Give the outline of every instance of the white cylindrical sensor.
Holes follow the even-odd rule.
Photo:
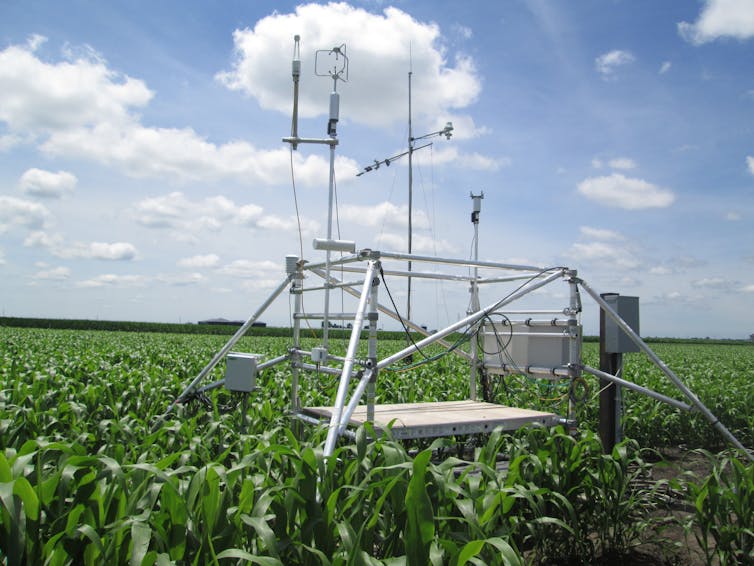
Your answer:
[[[356,247],[355,241],[318,239],[318,238],[313,240],[313,245],[314,249],[355,253]]]

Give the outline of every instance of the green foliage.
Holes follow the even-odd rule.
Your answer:
[[[705,554],[708,564],[712,564],[715,558],[722,564],[754,564],[754,463],[744,463],[733,455],[726,455],[720,460],[707,453],[713,464],[711,473],[707,478],[698,482],[692,481],[687,482],[689,497],[694,506],[694,523],[700,527],[695,533],[696,539]]]
[[[386,438],[371,442],[373,430],[361,429],[355,441],[338,446],[332,458],[323,457],[322,446],[326,430],[311,429],[301,438],[287,415],[291,374],[286,366],[264,371],[258,378],[259,390],[250,397],[244,435],[240,410],[231,410],[239,400],[220,390],[212,396],[212,407],[179,406],[155,433],[151,425],[226,340],[223,336],[53,330],[0,327],[0,564],[159,564],[176,563],[327,564],[461,564],[586,563],[605,556],[618,560],[635,546],[650,523],[655,499],[654,489],[637,487],[645,467],[639,443],[627,440],[607,456],[586,425],[576,438],[560,430],[533,429],[511,436],[497,432],[477,440],[474,455],[465,460],[436,456],[455,452],[456,442],[444,438],[416,448]],[[751,553],[752,468],[730,459],[705,484],[691,488],[700,510],[696,520],[716,543],[717,556],[741,557]],[[752,431],[750,391],[738,389],[739,373],[751,377],[750,350],[705,350],[706,362],[695,357],[695,350],[677,350],[669,365],[681,365],[701,384],[713,354],[717,379],[696,390],[716,407],[723,422],[745,435]],[[465,398],[469,369],[448,355],[429,365],[381,375],[376,388],[379,403]],[[641,402],[639,397],[628,400],[629,432],[645,441],[719,442],[695,420]],[[511,377],[492,385],[499,399],[518,405],[563,412],[568,391]],[[329,375],[301,375],[301,401],[308,405],[331,404],[338,382]],[[245,336],[236,348],[271,358],[290,346],[290,337]],[[630,359],[626,371],[643,384],[661,389],[655,375]],[[380,342],[380,356],[402,347],[403,343]],[[333,338],[332,351],[345,350],[345,340]],[[510,455],[509,469],[500,468],[500,453]],[[592,417],[588,403],[580,409],[587,424]],[[220,368],[208,380],[220,378]]]

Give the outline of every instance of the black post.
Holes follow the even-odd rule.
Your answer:
[[[618,437],[620,423],[618,422],[617,387],[614,383],[600,378],[599,419],[599,432],[605,453],[611,453]],[[606,346],[606,313],[600,308],[600,370],[616,376],[620,371],[622,366],[622,354],[608,352]],[[600,294],[603,299],[609,296],[617,296],[617,293]]]

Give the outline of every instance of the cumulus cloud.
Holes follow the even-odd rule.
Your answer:
[[[220,231],[225,225],[232,224],[258,229],[287,231],[298,228],[296,217],[282,218],[275,215],[265,214],[263,208],[254,204],[238,205],[226,197],[220,195],[195,201],[188,198],[181,192],[177,191],[162,196],[146,198],[136,204],[133,211],[136,221],[146,227],[172,230],[174,235],[179,238],[200,230]],[[310,235],[319,229],[319,223],[302,217],[301,226],[303,234]]]
[[[108,243],[104,242],[76,242],[72,244],[66,244],[63,237],[59,234],[50,234],[44,231],[39,230],[29,233],[24,242],[25,247],[34,247],[47,248],[53,256],[68,259],[90,259],[120,261],[129,261],[137,258],[137,250],[133,244],[125,242]]]
[[[614,231],[606,229],[601,229],[583,226],[580,229],[581,234],[587,238],[599,240],[616,241],[624,240],[624,237],[620,234]]]
[[[578,190],[582,195],[603,205],[631,210],[650,208],[662,208],[670,206],[675,201],[675,195],[671,190],[657,186],[640,179],[626,177],[621,174],[615,173],[609,176],[587,178],[578,185]]]
[[[390,202],[385,201],[376,205],[370,206],[344,205],[340,207],[340,216],[342,219],[360,223],[362,225],[373,227],[385,226],[390,227],[407,227],[408,223],[408,209],[407,205],[397,206]],[[423,211],[412,211],[412,223],[414,228],[419,229],[425,229],[430,227],[430,222],[426,215]]]
[[[71,173],[64,171],[52,172],[35,168],[30,168],[21,175],[19,182],[19,186],[24,193],[33,196],[45,198],[59,198],[65,194],[72,193],[77,184],[78,180],[76,176]]]
[[[754,174],[754,157],[750,156],[747,156],[746,160],[749,171],[753,176]]]
[[[616,169],[624,170],[628,170],[636,168],[636,163],[632,159],[624,157],[610,159],[608,163],[611,168]]]
[[[729,290],[736,286],[737,282],[720,277],[709,277],[691,281],[692,287],[713,289],[720,290]]]
[[[595,60],[595,67],[598,73],[605,79],[613,78],[617,69],[628,64],[633,62],[635,58],[631,52],[623,50],[613,50],[598,56]]]
[[[71,272],[69,268],[63,266],[53,267],[55,268],[44,269],[38,272],[31,277],[35,280],[45,280],[60,281],[69,279]]]
[[[145,287],[151,278],[141,275],[129,275],[103,274],[96,277],[75,283],[77,287],[86,288],[111,287]]]
[[[35,52],[39,39],[24,45],[14,45],[0,51],[0,123],[5,123],[10,133],[3,136],[0,148],[13,146],[26,137],[37,140],[41,149],[51,155],[88,159],[121,169],[128,176],[167,178],[178,181],[232,178],[249,183],[275,185],[290,179],[290,153],[284,148],[261,150],[244,141],[233,141],[222,144],[212,143],[191,128],[163,128],[142,126],[138,111],[148,105],[154,94],[143,81],[112,71],[104,59],[90,48],[66,51],[68,59],[52,62],[42,60]],[[329,161],[317,155],[304,156],[297,152],[293,157],[298,181],[305,186],[326,183],[329,173]],[[358,164],[340,156],[337,165],[339,174],[348,179],[358,171]]]
[[[740,40],[745,40],[754,36],[754,0],[705,0],[705,5],[698,19],[694,23],[682,22],[678,23],[678,33],[687,41],[697,45],[725,37],[730,37]]]
[[[623,246],[620,246],[606,242],[577,243],[573,244],[568,253],[569,256],[581,262],[590,263],[596,263],[616,269],[625,270],[634,269],[640,266],[641,263],[630,250]]]
[[[664,61],[666,62],[663,62],[658,72],[662,75],[663,74],[667,73],[670,69],[672,65],[673,64],[669,61]]]
[[[15,226],[19,226],[29,229],[38,229],[43,228],[50,217],[50,211],[44,206],[38,203],[31,201],[8,196],[0,195],[0,235]]]
[[[754,293],[754,284],[747,284],[741,288],[741,291],[747,293]]]
[[[283,277],[283,267],[278,263],[267,260],[260,261],[244,260],[236,260],[219,268],[218,272],[224,275],[241,278],[270,278],[270,275],[279,274]],[[279,278],[277,284],[282,280]]]
[[[458,254],[459,248],[446,240],[438,240],[428,236],[414,234],[412,237],[412,253],[451,254]],[[385,233],[377,236],[375,240],[379,244],[386,246],[386,248],[394,250],[407,250],[407,237],[395,234]]]
[[[206,268],[218,266],[220,260],[219,256],[215,254],[208,254],[206,255],[197,255],[179,260],[177,264],[181,267],[192,268]]]
[[[420,22],[398,8],[388,7],[379,15],[344,3],[298,5],[293,13],[275,13],[258,21],[253,29],[235,30],[234,35],[236,58],[231,69],[217,75],[217,79],[227,87],[254,97],[262,107],[289,115],[291,108],[291,78],[279,70],[289,68],[293,44],[291,30],[301,30],[301,56],[303,72],[311,74],[315,71],[315,49],[327,49],[345,42],[351,71],[347,87],[348,119],[375,127],[391,127],[394,122],[405,120],[406,88],[404,70],[409,68],[411,56],[414,68],[422,70],[413,75],[412,89],[414,98],[423,102],[414,115],[418,125],[447,114],[454,109],[465,108],[476,100],[481,90],[481,82],[473,60],[463,53],[449,54],[437,24]],[[324,80],[322,89],[309,87],[300,91],[299,112],[302,117],[313,117],[327,113],[329,107],[323,98]],[[319,64],[326,60],[321,54]]]

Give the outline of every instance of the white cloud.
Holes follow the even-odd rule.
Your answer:
[[[578,191],[586,197],[607,206],[616,207],[631,210],[635,210],[647,208],[663,208],[671,205],[675,199],[674,193],[668,189],[656,186],[641,179],[628,178],[621,174],[615,173],[609,176],[587,178],[578,185]]]
[[[178,181],[234,178],[250,184],[278,185],[290,179],[290,155],[287,149],[260,150],[244,140],[215,145],[191,128],[163,128],[142,126],[137,111],[148,104],[153,95],[143,82],[110,70],[104,60],[89,48],[78,50],[85,53],[70,61],[48,62],[41,60],[29,45],[9,47],[0,52],[0,123],[6,123],[10,133],[2,138],[0,148],[12,146],[27,138],[36,138],[42,150],[54,156],[82,158],[117,167],[130,176],[167,178]],[[298,182],[305,185],[326,184],[329,172],[329,161],[317,155],[302,156],[298,151],[293,157]],[[337,170],[345,179],[355,176],[359,165],[346,157],[337,157]]]
[[[1,248],[0,250],[0,265],[2,265],[6,264],[5,258],[5,254],[3,250]]]
[[[729,289],[736,285],[735,282],[719,277],[709,277],[691,281],[691,286],[698,288],[705,288],[723,290]]]
[[[78,242],[69,245],[65,245],[64,238],[59,234],[51,234],[39,230],[29,233],[24,242],[24,246],[45,248],[49,250],[51,254],[57,257],[69,259],[75,258],[120,261],[128,261],[136,259],[138,254],[134,245],[126,242],[107,243],[103,242],[92,242],[88,243]]]
[[[137,222],[147,227],[172,230],[175,237],[181,239],[186,235],[195,233],[199,229],[219,231],[228,223],[257,229],[286,231],[298,230],[298,223],[295,216],[287,218],[281,218],[275,215],[265,214],[263,208],[254,204],[238,205],[226,197],[220,195],[194,201],[188,198],[181,192],[176,191],[163,196],[146,198],[136,204],[133,213]],[[301,226],[303,234],[309,235],[319,230],[319,223],[302,217]]]
[[[218,272],[224,275],[228,275],[241,278],[265,278],[270,279],[272,275],[279,273],[280,277],[277,281],[278,285],[284,275],[283,265],[269,260],[258,261],[246,260],[236,260],[218,269]]]
[[[134,260],[137,255],[137,250],[132,244],[125,242],[106,243],[102,242],[92,242],[90,243],[76,243],[69,247],[65,247],[59,243],[57,247],[53,247],[51,251],[55,256],[63,258],[72,258],[93,259],[115,261],[127,261]]]
[[[754,174],[754,157],[750,156],[747,156],[746,160],[749,171],[753,176]]]
[[[258,21],[253,29],[235,30],[234,35],[236,58],[231,70],[218,74],[217,79],[230,89],[237,90],[255,98],[262,107],[290,115],[292,84],[290,76],[279,72],[280,68],[289,68],[293,45],[292,30],[302,31],[301,50],[302,69],[311,74],[315,68],[315,51],[346,43],[350,69],[350,81],[340,90],[349,107],[348,120],[384,128],[405,119],[406,91],[405,75],[398,70],[409,68],[411,56],[413,68],[423,70],[413,75],[412,92],[415,99],[423,101],[414,114],[418,125],[432,123],[437,116],[444,116],[454,109],[464,108],[475,101],[481,90],[481,82],[472,58],[459,53],[450,59],[437,24],[420,22],[397,8],[389,7],[380,15],[343,3],[299,5],[293,13],[276,13]],[[302,117],[313,117],[327,113],[328,106],[323,94],[329,86],[324,78],[319,83],[307,76],[308,85],[300,91],[299,112]],[[320,55],[320,63],[326,60]]]
[[[600,159],[596,158],[593,158],[591,162],[591,164],[593,168],[598,169],[602,168],[603,164],[603,163]]]
[[[205,255],[198,255],[182,259],[177,262],[180,267],[195,268],[203,268],[214,267],[219,264],[220,259],[218,255],[214,254],[209,254]]]
[[[754,293],[754,284],[750,284],[743,286],[741,289],[742,292],[749,293]]]
[[[436,240],[429,236],[413,234],[412,237],[412,253],[451,254],[457,254],[459,251],[458,247],[445,240]],[[378,244],[386,246],[388,250],[403,251],[407,250],[407,236],[400,236],[396,234],[385,233],[377,236],[375,240]]]
[[[636,59],[631,52],[623,50],[614,50],[598,56],[595,60],[595,67],[598,72],[603,78],[608,79],[613,77],[617,69],[634,61]]]
[[[35,168],[30,168],[21,175],[19,182],[19,186],[24,193],[38,197],[58,198],[73,191],[77,184],[78,180],[76,176],[66,171],[59,171],[56,173]]]
[[[580,230],[581,234],[586,237],[598,240],[609,241],[619,241],[624,240],[624,237],[620,234],[614,231],[606,229],[601,229],[584,226],[580,226]]]
[[[370,206],[344,205],[340,207],[340,215],[342,219],[360,223],[361,225],[373,227],[385,226],[390,227],[407,227],[408,223],[408,209],[407,205],[397,206],[390,202],[385,201],[376,205]],[[425,212],[413,210],[412,215],[412,223],[414,228],[419,229],[425,229],[431,227]]]
[[[145,287],[149,281],[148,277],[140,275],[127,275],[103,274],[96,277],[76,283],[76,287],[87,288],[93,288],[109,286],[112,287]]]
[[[672,65],[673,64],[669,61],[664,61],[666,62],[663,62],[658,72],[662,75],[663,74],[667,73],[670,69]]]
[[[649,269],[649,273],[653,275],[669,275],[675,273],[672,269],[666,266],[656,266]]]
[[[4,233],[14,226],[20,226],[32,229],[38,229],[43,227],[46,223],[50,216],[49,210],[44,206],[38,203],[31,201],[8,196],[4,196],[0,195],[0,234]]]
[[[745,40],[754,36],[754,0],[705,0],[705,5],[702,12],[695,23],[682,22],[678,23],[678,31],[685,40],[697,45],[725,37],[731,37],[741,40]]]
[[[602,266],[611,266],[617,269],[625,270],[634,269],[640,266],[641,262],[628,249],[605,242],[594,242],[590,243],[574,243],[568,253],[569,256],[581,262],[594,262],[598,263]]]
[[[63,266],[42,270],[33,275],[33,279],[38,280],[54,280],[59,281],[66,280],[70,278],[70,269]]]
[[[609,166],[614,169],[627,170],[636,168],[636,163],[630,158],[621,157],[612,159],[608,162]]]
[[[105,122],[118,123],[131,120],[130,113],[132,109],[145,106],[154,95],[143,82],[111,71],[99,57],[84,57],[52,64],[40,60],[34,52],[43,39],[38,36],[27,45],[11,46],[0,52],[0,121],[6,122],[12,131],[41,133],[74,127],[83,127]]]
[[[173,286],[185,286],[197,284],[205,280],[205,276],[200,273],[196,272],[181,274],[169,274],[171,275],[162,274],[155,277],[156,281]]]
[[[736,211],[729,211],[725,216],[725,220],[733,222],[738,221],[742,218],[740,213]]]

